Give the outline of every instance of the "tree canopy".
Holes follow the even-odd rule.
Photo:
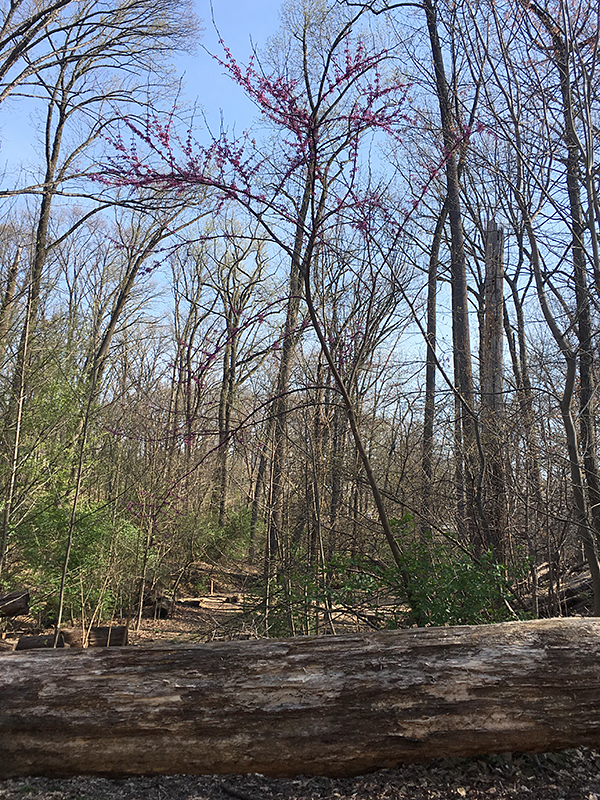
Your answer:
[[[253,577],[247,605],[261,635],[336,632],[339,618],[374,627],[482,622],[569,613],[563,582],[572,571],[589,569],[591,590],[584,610],[600,614],[600,484],[596,433],[600,202],[598,198],[598,7],[567,0],[397,3],[307,0],[283,6],[281,34],[243,65],[224,41],[214,59],[257,108],[261,133],[209,133],[182,101],[173,58],[178,48],[193,49],[200,27],[190,4],[164,0],[67,0],[42,6],[25,0],[1,8],[0,100],[35,103],[41,144],[35,177],[4,188],[0,253],[0,402],[5,422],[0,447],[0,588],[32,587],[39,619],[139,617],[148,590],[174,595],[183,584],[193,588],[194,564],[236,565]]]

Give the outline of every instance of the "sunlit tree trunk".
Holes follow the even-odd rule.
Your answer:
[[[457,479],[465,484],[456,486],[459,497],[464,493],[466,524],[472,542],[478,549],[490,543],[482,541],[478,528],[474,486],[477,467],[473,385],[471,359],[465,253],[464,249],[458,168],[456,151],[462,140],[463,135],[454,116],[446,76],[442,50],[439,39],[436,7],[433,0],[425,0],[423,7],[425,11],[435,73],[436,89],[443,135],[448,213],[451,237],[451,273],[453,356],[455,389],[459,396],[456,445],[461,447],[462,453],[457,455],[457,461],[462,460],[465,470],[456,469]],[[460,507],[457,518],[461,518]]]
[[[433,516],[431,504],[432,497],[433,464],[434,442],[434,426],[436,391],[436,380],[437,358],[436,354],[437,318],[438,262],[443,231],[447,217],[448,205],[444,203],[438,216],[429,254],[427,308],[425,401],[423,426],[422,473],[421,504],[422,513],[421,526],[422,533],[426,532],[431,524]]]
[[[483,447],[486,455],[485,496],[485,505],[490,534],[490,543],[496,561],[506,563],[508,516],[506,490],[504,445],[503,354],[504,341],[503,332],[504,303],[503,294],[503,230],[491,219],[487,225],[485,246],[486,268],[484,295],[484,312],[481,367],[482,431]]]

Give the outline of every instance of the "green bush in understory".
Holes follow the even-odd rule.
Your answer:
[[[403,568],[401,575],[396,565],[389,565],[364,559],[350,559],[345,566],[338,561],[337,570],[344,566],[344,573],[347,577],[343,591],[365,592],[386,597],[388,603],[395,598],[398,605],[388,605],[386,614],[383,619],[388,627],[394,627],[410,618],[420,626],[443,625],[482,624],[516,619],[524,616],[514,609],[514,600],[510,590],[511,584],[526,575],[527,565],[525,558],[515,568],[496,563],[491,552],[485,552],[476,559],[448,539],[428,533],[416,536],[411,518],[407,516],[391,522],[402,554]],[[399,607],[410,608],[409,616]]]
[[[488,551],[476,559],[448,539],[430,534],[416,535],[411,519],[407,517],[393,523],[403,562],[401,572],[395,563],[385,563],[382,558],[362,555],[339,555],[330,560],[323,569],[302,567],[303,557],[295,553],[295,568],[282,570],[271,580],[269,595],[268,631],[271,636],[322,632],[328,629],[327,617],[345,629],[352,618],[363,626],[392,629],[411,625],[434,626],[493,623],[526,617],[516,608],[510,585],[527,573],[526,559],[512,568],[496,563]],[[255,597],[258,618],[264,614],[264,585]]]
[[[216,564],[225,562],[229,559],[244,560],[247,556],[250,539],[250,527],[251,509],[243,508],[228,512],[224,525],[219,525],[217,515],[209,513],[200,514],[188,513],[180,515],[177,521],[176,532],[172,534],[173,558],[183,563],[187,560],[191,562],[198,560]]]
[[[251,509],[246,508],[228,512],[224,525],[220,527],[215,519],[211,519],[205,529],[202,544],[204,551],[210,560],[218,562],[226,558],[241,559],[246,557],[250,540]]]
[[[523,618],[514,608],[514,600],[510,591],[510,584],[517,577],[523,577],[526,567],[525,563],[516,570],[510,570],[504,565],[495,563],[491,552],[485,552],[476,560],[446,542],[413,546],[404,555],[409,581],[405,595],[419,625],[442,625],[483,624]]]
[[[114,518],[104,506],[89,504],[81,507],[76,516],[65,594],[65,618],[89,618],[93,614],[97,619],[111,616],[122,599],[122,593],[133,573],[138,533],[137,529],[125,520]],[[71,513],[69,505],[58,506],[53,502],[40,502],[16,528],[13,534],[9,570],[6,579],[13,585],[27,585],[32,591],[31,611],[38,615],[42,624],[53,624],[58,606],[62,570],[65,556]]]

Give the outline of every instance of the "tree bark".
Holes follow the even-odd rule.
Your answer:
[[[448,212],[448,204],[446,200],[439,212],[429,254],[427,308],[425,401],[423,423],[422,456],[421,507],[422,516],[421,523],[421,533],[423,537],[430,528],[433,520],[432,495],[434,440],[434,426],[436,391],[436,376],[437,362],[436,358],[437,340],[437,300],[439,255],[443,232]]]
[[[538,752],[584,745],[600,747],[600,620],[573,618],[509,623],[488,626],[418,629],[299,639],[220,642],[196,646],[47,651],[0,654],[0,778],[30,775],[66,776],[80,773],[101,775],[243,773],[290,776],[298,773],[343,776],[444,756],[464,756],[512,751]]]
[[[29,613],[29,609],[30,593],[28,589],[13,591],[0,597],[0,617],[11,617]]]
[[[478,528],[479,519],[474,484],[478,468],[477,462],[473,383],[471,358],[466,267],[460,195],[460,181],[457,154],[463,135],[453,112],[438,29],[436,0],[424,0],[423,6],[426,16],[435,75],[437,97],[443,136],[446,178],[446,201],[450,230],[451,258],[450,268],[452,323],[453,363],[455,390],[460,398],[457,430],[461,433],[456,439],[458,449],[457,460],[462,460],[462,467],[455,472],[464,484],[457,486],[459,530],[462,514],[462,496],[466,500],[464,508],[470,539],[479,551],[492,544],[483,540]]]
[[[484,294],[485,300],[481,366],[480,367],[482,432],[483,446],[486,458],[485,493],[484,505],[490,533],[490,543],[496,563],[505,563],[509,549],[507,540],[508,522],[508,511],[503,439],[504,413],[503,385],[504,379],[503,352],[504,347],[503,328],[504,307],[503,288],[503,266],[504,236],[503,231],[492,218],[487,224],[485,246],[486,268]]]

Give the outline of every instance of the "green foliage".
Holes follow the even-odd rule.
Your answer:
[[[409,577],[407,587],[400,585],[398,579],[394,578],[395,570],[385,569],[383,577],[394,582],[412,608],[415,618],[420,625],[442,625],[483,624],[510,620],[519,617],[511,608],[510,584],[526,574],[527,564],[525,559],[515,567],[509,569],[506,565],[495,563],[492,552],[486,552],[476,559],[444,537],[435,538],[430,531],[423,537],[416,537],[411,516],[406,515],[402,520],[392,521],[403,555],[404,567]]]
[[[93,614],[100,618],[112,615],[121,593],[133,571],[137,538],[137,530],[127,522],[110,516],[110,509],[92,504],[81,507],[76,516],[65,594],[66,614],[79,619],[83,613],[87,619]],[[26,585],[32,590],[32,612],[39,614],[43,622],[51,624],[57,610],[62,570],[66,550],[71,511],[70,506],[40,501],[14,532],[10,574],[7,579],[13,584]]]
[[[226,564],[231,561],[243,561],[247,558],[250,539],[250,523],[251,513],[249,509],[243,508],[229,513],[224,526],[219,526],[217,516],[209,513],[201,514],[190,512],[175,515],[170,519],[158,524],[157,531],[148,555],[147,576],[153,584],[157,584],[164,588],[172,586],[174,581],[187,587],[187,591],[199,595],[207,593],[210,587],[210,579],[194,577],[193,564],[198,561],[214,564]]]
[[[411,577],[409,602],[420,625],[443,625],[482,624],[505,621],[519,617],[505,604],[505,600],[510,601],[509,584],[506,566],[494,563],[491,553],[485,553],[475,562],[465,553],[453,553],[450,548],[438,545],[434,550],[434,563],[430,566],[420,551],[410,554]]]
[[[250,532],[251,510],[246,508],[230,512],[223,526],[219,526],[216,516],[208,515],[196,521],[197,551],[200,559],[213,563],[220,563],[229,559],[245,558],[247,553],[250,540]]]
[[[90,619],[94,614],[96,619],[110,617],[123,603],[126,609],[136,593],[135,578],[141,574],[146,534],[139,526],[112,514],[112,509],[102,504],[82,504],[76,518],[65,593],[65,617]],[[32,594],[31,610],[46,625],[53,624],[56,616],[62,571],[72,508],[67,504],[58,504],[47,495],[39,500],[11,535],[10,572],[5,575],[7,586],[21,585],[30,587]],[[165,531],[158,527],[152,538],[145,564],[147,585],[168,586],[181,567],[197,558],[220,562],[226,559],[246,556],[250,527],[250,512],[244,509],[230,515],[225,526],[219,527],[215,518],[177,518],[177,526],[171,520]]]
[[[523,577],[528,569],[526,559],[513,568],[495,563],[491,553],[485,553],[476,560],[448,539],[428,534],[424,537],[417,535],[411,517],[393,522],[403,559],[402,575],[396,565],[362,555],[339,555],[330,560],[325,571],[298,566],[271,582],[270,591],[269,633],[278,636],[316,632],[316,608],[323,626],[324,608],[330,608],[335,618],[340,619],[349,614],[367,627],[393,629],[412,625],[433,626],[492,623],[520,618],[519,614],[512,610],[511,583]],[[294,563],[301,566],[303,559],[295,553]]]

